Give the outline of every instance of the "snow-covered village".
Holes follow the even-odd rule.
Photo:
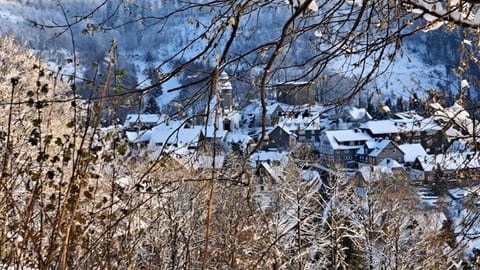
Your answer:
[[[157,114],[146,113],[128,114],[121,128],[132,148],[149,153],[152,160],[166,154],[180,169],[195,170],[197,174],[214,169],[225,171],[234,163],[242,162],[242,158],[246,159],[244,165],[254,176],[254,195],[263,207],[271,207],[272,201],[282,184],[289,176],[292,163],[302,168],[303,181],[316,183],[318,188],[333,175],[340,177],[336,180],[353,182],[362,198],[366,198],[369,189],[389,179],[404,182],[413,193],[416,212],[407,222],[419,223],[418,227],[435,226],[440,229],[446,220],[458,223],[463,222],[465,205],[480,203],[477,197],[480,187],[478,176],[480,172],[480,160],[475,149],[477,142],[474,135],[480,131],[479,122],[472,119],[467,111],[457,102],[446,108],[437,103],[428,104],[429,108],[420,112],[413,110],[393,112],[386,104],[381,108],[386,116],[382,120],[374,119],[365,108],[349,106],[320,106],[307,83],[288,84],[269,89],[268,97],[263,108],[260,100],[250,100],[249,105],[239,108],[227,73],[223,72],[219,78],[219,100],[213,98],[202,117],[192,118],[173,118],[160,112],[159,104],[155,109]],[[465,237],[464,244],[475,250],[477,242]],[[467,234],[475,235],[480,233],[480,225],[469,228]],[[435,218],[415,220],[417,215],[428,215]],[[312,96],[313,100],[298,99],[298,97]],[[151,106],[146,106],[146,110],[151,110]]]
[[[0,0],[0,217],[0,269],[155,269],[164,270],[195,269],[264,270],[363,269],[480,269],[480,133],[479,92],[480,2],[471,0],[332,1],[310,0],[209,0],[187,1],[155,0]]]

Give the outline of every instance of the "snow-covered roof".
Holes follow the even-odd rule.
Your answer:
[[[352,119],[357,121],[365,118],[372,119],[372,118],[365,108],[363,108],[351,107],[349,110],[349,114]]]
[[[423,157],[427,155],[427,153],[421,144],[417,143],[418,144],[406,144],[398,145],[398,146],[402,151],[404,154],[404,161],[407,162],[414,162],[417,157]]]
[[[388,139],[380,139],[382,140],[377,139],[373,139],[368,141],[364,144],[364,147],[359,148],[359,150],[355,153],[358,155],[367,155],[372,157],[376,157],[391,143],[395,143]],[[400,149],[402,152],[404,151]]]
[[[216,137],[217,139],[219,138],[223,138],[227,135],[228,131],[224,130],[221,130],[217,129],[213,126],[207,126],[205,127],[201,127],[201,133],[207,138],[211,138]]]
[[[322,105],[313,104],[295,105],[286,104],[282,103],[278,103],[282,108],[285,112],[303,112],[307,109],[310,113],[315,114],[323,113],[328,111],[328,108]]]
[[[373,139],[369,135],[364,133],[357,129],[353,130],[352,128],[348,130],[335,130],[325,131],[325,135],[330,143],[334,150],[347,149],[355,149],[360,147],[366,142]]]
[[[364,166],[358,169],[358,173],[362,176],[365,181],[372,182],[384,181],[386,176],[392,176],[393,174],[392,170],[390,168],[383,166],[373,166],[369,165],[371,166]]]
[[[297,137],[297,135],[293,133],[288,129],[283,127],[284,126],[278,125],[276,126],[267,133],[269,135],[276,129],[278,128],[282,130],[289,135],[296,137]]]
[[[158,114],[128,114],[125,119],[124,126],[127,127],[138,122],[143,123],[151,123],[156,124],[161,122],[162,120],[162,116]]]
[[[280,178],[282,175],[282,170],[277,165],[275,168],[270,165],[270,164],[266,162],[262,162],[261,165],[262,166],[263,166],[270,176],[272,176],[277,183],[281,182],[280,179]]]
[[[443,108],[439,103],[434,103],[429,105],[436,110],[433,117],[441,123],[454,123],[455,125],[450,129],[448,133],[449,137],[463,138],[468,137],[467,139],[474,139],[471,137],[476,137],[476,135],[480,133],[480,124],[478,121],[471,118],[470,115],[460,104],[456,103],[448,108]],[[469,134],[466,136],[462,134]],[[479,140],[477,137],[477,141]]]
[[[262,106],[260,102],[261,101],[255,100],[242,109],[242,113],[245,114],[250,114],[261,115],[262,113]],[[280,104],[280,103],[275,102],[273,103],[268,103],[266,107],[266,111],[267,115],[271,115],[275,110],[278,107],[283,110],[281,105]]]
[[[146,142],[150,141],[151,135],[151,130],[143,130],[139,131],[127,131],[125,132],[125,136],[126,136],[128,141],[133,143],[136,142]]]
[[[240,143],[245,146],[250,142],[254,140],[249,136],[239,131],[233,131],[228,133],[226,137],[226,142],[231,143]]]
[[[407,119],[419,121],[424,119],[425,118],[419,115],[418,115],[416,111],[407,111],[403,112],[398,112],[394,114],[398,119]]]
[[[219,79],[220,89],[225,90],[231,90],[232,88],[232,87],[229,76],[228,75],[225,71],[222,71],[219,77]]]
[[[416,131],[423,131],[434,130],[439,131],[443,128],[437,124],[433,118],[425,118],[421,120],[403,119],[375,120],[369,121],[362,124],[360,128],[364,130],[370,130],[371,133],[375,135],[388,134],[393,134],[409,132]]]
[[[397,168],[403,168],[403,166],[395,160],[388,158],[384,158],[378,165],[378,166],[382,166],[390,169]]]
[[[434,155],[427,155],[423,157],[417,157],[423,170],[428,172],[438,168],[441,170],[452,170],[471,169],[475,169],[480,168],[480,156],[477,152],[477,154],[461,152],[454,153],[450,153]]]
[[[393,141],[386,139],[382,139],[384,140],[377,140],[373,141],[374,143],[374,149],[369,154],[369,156],[376,157],[382,152],[384,148],[388,146]]]
[[[319,118],[318,115],[312,115],[305,117],[304,118],[301,114],[297,117],[287,117],[281,120],[278,125],[283,127],[291,131],[300,130],[320,130],[324,128],[328,125],[328,120]]]
[[[319,180],[321,179],[320,176],[319,172],[315,170],[302,170],[301,173],[303,180],[308,181]]]
[[[170,145],[168,144],[176,145],[179,147],[190,145],[196,145],[198,142],[199,136],[201,132],[204,127],[198,126],[191,128],[184,128],[182,123],[175,122],[168,125],[162,124],[157,126],[153,128],[151,133],[150,144],[156,145],[154,144]]]
[[[277,103],[275,103],[267,105],[267,109],[266,111],[267,115],[270,115],[274,113],[274,112],[277,108],[282,111],[283,111],[282,107]]]
[[[281,165],[286,165],[288,161],[288,153],[286,152],[272,151],[258,151],[251,155],[250,160],[250,164],[254,167],[258,164],[268,161],[279,161]]]

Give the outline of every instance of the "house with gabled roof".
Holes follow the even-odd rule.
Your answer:
[[[428,118],[416,119],[400,119],[378,120],[374,120],[363,123],[359,128],[366,133],[375,138],[387,138],[398,143],[421,143],[422,145],[428,153],[437,153],[442,152],[448,143],[446,139],[442,134],[442,127],[431,117]]]
[[[352,129],[348,130],[333,130],[325,131],[322,136],[319,149],[320,159],[326,162],[331,163],[346,165],[349,167],[356,167],[356,152],[368,141],[373,140],[372,137],[358,129]]]
[[[226,146],[226,139],[228,131],[215,128],[214,126],[208,126],[204,127],[201,127],[199,136],[198,145],[198,150],[203,152],[207,152],[212,151],[213,147],[219,151],[225,150]]]
[[[129,131],[138,130],[143,130],[150,129],[159,124],[162,122],[165,122],[165,117],[164,117],[159,114],[128,114],[125,119],[124,123],[124,127]]]
[[[249,127],[258,127],[262,125],[262,117],[263,109],[261,104],[259,100],[254,100],[254,101],[241,110],[240,113],[244,124]],[[265,126],[272,126],[278,124],[280,119],[285,113],[283,108],[280,103],[275,102],[267,101],[265,116]]]
[[[265,162],[273,166],[286,166],[288,162],[288,152],[276,151],[258,151],[254,153],[253,153],[250,158],[250,166],[255,168],[256,167],[260,164],[264,162]]]
[[[319,114],[310,112],[307,108],[302,112],[293,112],[286,117],[280,120],[279,125],[288,130],[296,134],[298,142],[307,143],[314,147],[314,148],[318,146],[323,130],[329,125],[328,119],[319,118]]]
[[[350,107],[346,107],[341,110],[338,114],[339,114],[339,116],[335,116],[336,121],[340,121],[340,119],[343,119],[347,125],[348,125],[353,128],[358,128],[360,124],[373,119],[373,118],[368,112],[365,108],[359,108],[352,106]]]
[[[361,148],[360,147],[356,153],[359,164],[365,164],[376,165],[383,160],[388,158],[396,161],[402,163],[404,162],[404,157],[405,153],[400,149],[396,143],[388,139],[373,139],[375,140],[367,141]]]
[[[225,139],[226,144],[231,148],[237,147],[243,151],[247,150],[248,151],[250,146],[254,143],[254,141],[252,137],[239,131],[231,131],[233,132],[228,132]]]
[[[392,159],[386,158],[377,164],[364,166],[358,169],[355,174],[355,178],[357,179],[357,183],[361,186],[365,185],[367,183],[371,184],[377,182],[382,182],[385,184],[390,184],[396,180],[408,179],[408,175],[404,168],[401,164],[396,161]]]
[[[207,142],[212,143],[215,141],[220,142],[224,142],[226,138],[228,131],[215,128],[214,126],[209,126],[205,127],[201,127],[200,132],[200,138],[207,141]]]
[[[270,86],[276,90],[276,97],[279,102],[291,105],[297,105],[312,104],[317,101],[317,91],[311,82],[307,81],[289,81],[275,84]]]
[[[410,144],[406,143],[408,144],[403,144],[397,145],[404,154],[404,161],[405,165],[410,166],[414,163],[417,157],[423,157],[427,155],[427,153],[423,147],[420,143],[412,144]]]
[[[415,178],[415,180],[419,180],[436,185],[440,184],[450,186],[448,187],[459,186],[463,186],[478,183],[480,179],[480,153],[464,152],[451,152],[446,154],[429,155],[422,157],[417,157],[411,169],[411,177]]]
[[[167,124],[163,123],[153,128],[150,136],[150,140],[149,145],[154,148],[159,147],[165,148],[168,147],[182,148],[193,149],[191,150],[197,149],[200,136],[201,132],[204,127],[200,126],[196,126],[188,128],[185,127],[184,123],[177,121],[172,121]]]
[[[265,149],[274,148],[280,150],[291,150],[297,143],[297,135],[281,126],[277,125],[272,130],[268,132],[266,140],[264,142],[264,147]]]
[[[277,202],[278,194],[277,186],[282,182],[282,178],[283,170],[281,167],[273,165],[267,162],[260,162],[254,171],[254,182],[255,186],[254,193],[254,197],[255,199],[262,209],[266,210],[278,206],[274,203]]]

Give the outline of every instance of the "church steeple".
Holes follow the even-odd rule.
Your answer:
[[[224,110],[229,110],[232,108],[233,104],[233,91],[231,83],[228,75],[224,70],[220,75],[219,79],[220,91],[220,99],[221,108]]]

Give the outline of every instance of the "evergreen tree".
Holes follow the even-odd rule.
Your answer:
[[[396,104],[396,111],[401,112],[406,110],[405,105],[403,101],[403,97],[401,96],[400,95],[397,99]]]
[[[143,113],[148,114],[161,114],[161,111],[154,97],[149,97],[147,101],[147,103],[143,111]]]

